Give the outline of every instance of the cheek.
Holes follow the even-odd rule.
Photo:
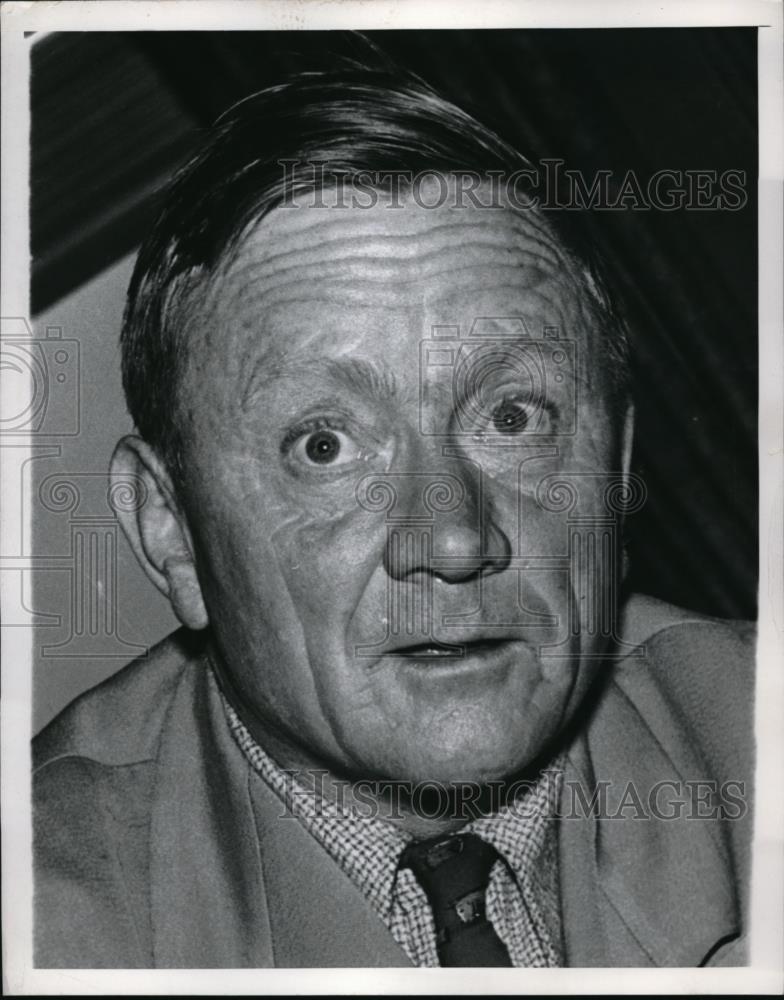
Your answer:
[[[356,511],[335,513],[323,510],[301,512],[275,527],[268,541],[282,579],[291,598],[292,604],[302,616],[306,632],[318,625],[319,633],[343,631],[379,561],[382,542],[376,524]]]
[[[291,719],[299,720],[297,731],[290,734],[295,742],[307,734],[307,739],[329,756],[335,753],[336,718],[344,711],[365,713],[372,707],[372,698],[363,689],[365,684],[345,668],[346,624],[362,594],[366,579],[372,574],[370,530],[357,530],[352,516],[331,514],[323,509],[281,519],[280,509],[247,502],[239,512],[236,508],[213,510],[203,548],[204,589],[217,645],[234,682],[259,717],[288,733]]]

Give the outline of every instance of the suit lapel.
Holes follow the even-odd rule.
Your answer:
[[[730,857],[722,824],[712,819],[683,819],[635,818],[636,804],[620,810],[621,803],[630,803],[629,787],[646,808],[661,781],[685,782],[707,780],[706,768],[653,681],[649,670],[637,660],[617,670],[615,682],[609,684],[592,720],[582,750],[571,754],[569,775],[578,775],[589,800],[595,781],[606,788],[606,815],[619,818],[586,817],[561,820],[561,869],[565,932],[569,965],[666,966],[696,967],[709,959],[720,943],[738,935],[738,909]],[[592,930],[586,914],[601,913],[601,932]]]
[[[609,946],[606,936],[600,898],[597,853],[597,823],[589,813],[585,815],[564,815],[559,824],[559,871],[562,923],[565,952],[565,964],[571,967],[603,967],[609,965]],[[583,738],[578,738],[571,750],[565,766],[563,787],[578,787],[590,790],[593,786],[593,773]]]
[[[284,816],[281,802],[259,777],[251,775],[251,791],[259,841],[263,846],[264,879],[271,922],[275,966],[280,967],[398,967],[412,964],[363,894],[294,817]]]
[[[271,936],[265,902],[257,840],[247,788],[247,767],[228,730],[214,681],[205,663],[193,662],[185,670],[169,711],[158,756],[159,783],[156,789],[151,824],[151,910],[155,967],[204,968],[264,967],[272,965]]]
[[[152,919],[155,966],[181,968],[408,966],[412,965],[364,896],[295,819],[282,817],[282,803],[252,771],[230,734],[214,680],[205,662],[188,665],[171,704],[158,755],[160,781],[155,791],[151,836]]]

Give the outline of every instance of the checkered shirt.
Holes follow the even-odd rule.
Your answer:
[[[252,767],[362,892],[413,964],[420,967],[438,967],[434,921],[427,897],[410,869],[399,868],[400,855],[411,838],[393,825],[376,818],[363,816],[306,788],[293,773],[282,770],[255,741],[227,701],[223,701],[232,735]],[[471,831],[490,843],[501,855],[491,871],[486,898],[486,914],[509,952],[511,963],[517,967],[556,967],[563,964],[557,857],[557,834],[553,817],[563,770],[559,759],[533,784],[526,787],[524,800],[516,799],[492,815],[473,819],[460,832]]]

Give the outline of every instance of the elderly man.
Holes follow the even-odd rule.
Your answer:
[[[141,250],[129,294],[122,339],[125,390],[138,433],[118,444],[113,472],[143,485],[145,503],[122,514],[126,536],[150,579],[168,598],[184,628],[65,710],[36,741],[36,962],[40,966],[115,967],[741,965],[749,830],[753,640],[749,627],[709,619],[624,591],[623,517],[643,500],[644,487],[628,473],[632,430],[624,331],[592,253],[572,221],[537,210],[528,162],[502,139],[418,81],[357,72],[339,77],[307,76],[243,101],[216,125],[203,151],[174,180],[155,228]]]

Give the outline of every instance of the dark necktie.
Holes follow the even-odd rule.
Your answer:
[[[401,856],[401,867],[411,869],[428,898],[435,922],[437,951],[441,966],[481,966],[508,967],[512,965],[506,948],[486,916],[485,899],[491,868],[500,856],[492,846],[474,834],[463,834],[414,842],[408,845]]]

